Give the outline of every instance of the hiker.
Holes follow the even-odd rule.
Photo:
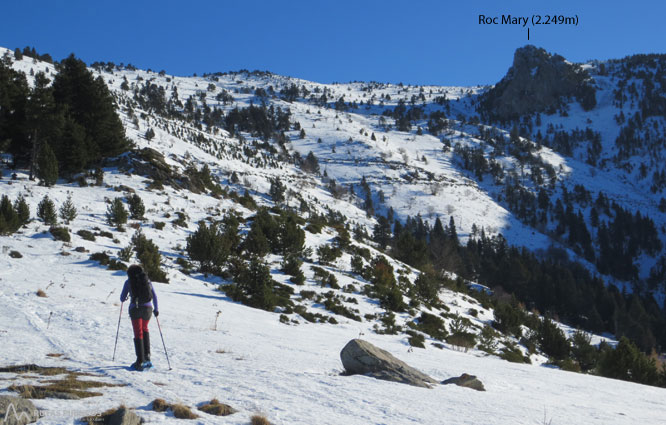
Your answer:
[[[148,324],[154,311],[155,318],[159,315],[158,304],[157,298],[152,284],[146,275],[143,269],[138,265],[131,265],[127,271],[128,278],[125,282],[120,297],[121,302],[126,301],[129,294],[130,300],[129,313],[131,320],[134,333],[134,342],[137,359],[131,367],[139,371],[152,366],[150,359],[150,336],[148,328]]]

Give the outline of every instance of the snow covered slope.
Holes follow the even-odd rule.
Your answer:
[[[200,414],[199,423],[245,424],[253,413],[263,413],[275,424],[460,423],[523,424],[564,423],[607,424],[660,423],[664,415],[663,389],[571,373],[544,366],[545,357],[534,353],[531,365],[513,364],[475,349],[464,352],[455,346],[426,338],[426,349],[410,348],[405,335],[383,335],[373,331],[381,327],[382,307],[360,289],[369,283],[350,271],[351,256],[346,253],[327,266],[311,257],[303,266],[307,283],[297,288],[280,269],[280,257],[266,257],[274,279],[295,288],[292,300],[336,323],[310,323],[297,313],[284,323],[278,315],[234,303],[217,288],[228,280],[180,271],[187,236],[192,234],[198,221],[235,211],[244,219],[255,213],[234,200],[172,188],[149,189],[150,180],[109,165],[104,171],[104,185],[83,187],[62,180],[50,190],[28,180],[25,172],[0,180],[1,193],[13,199],[23,193],[34,215],[37,204],[46,194],[59,205],[70,195],[78,208],[78,217],[69,225],[72,242],[56,242],[38,219],[16,234],[0,237],[0,365],[28,363],[65,366],[76,370],[101,374],[106,381],[127,386],[102,388],[103,396],[73,401],[37,400],[45,424],[72,423],[84,414],[61,413],[65,411],[96,413],[124,402],[149,422],[176,423],[175,417],[150,411],[150,402],[157,397],[194,406],[215,397],[240,411],[224,419]],[[139,149],[150,148],[164,154],[165,160],[177,172],[206,165],[222,184],[241,193],[247,190],[260,205],[274,206],[268,195],[271,179],[278,177],[287,185],[287,204],[298,209],[303,200],[311,211],[344,213],[350,224],[371,232],[376,220],[367,213],[360,182],[367,181],[375,211],[386,213],[391,209],[401,219],[419,214],[426,220],[453,217],[463,241],[472,233],[472,224],[490,233],[502,233],[511,243],[544,249],[556,242],[547,233],[524,223],[498,201],[501,191],[493,187],[488,176],[479,181],[463,167],[453,149],[456,143],[490,152],[475,123],[472,99],[480,88],[420,87],[359,83],[326,85],[263,73],[239,73],[186,78],[128,68],[106,70],[96,71],[115,92],[127,133]],[[131,224],[159,246],[170,283],[156,285],[161,307],[160,321],[173,370],[168,370],[154,319],[151,324],[155,369],[139,374],[126,369],[133,360],[130,323],[123,310],[116,362],[111,360],[120,305],[118,296],[125,277],[123,271],[109,271],[89,256],[101,251],[116,259],[135,233],[131,225],[122,233],[105,223],[108,200],[139,193],[146,206],[146,221]],[[290,110],[292,122],[298,122],[305,135],[295,128],[287,132],[288,143],[262,146],[258,137],[231,135],[225,130],[155,113],[139,105],[133,95],[148,83],[164,88],[167,99],[175,90],[183,104],[191,97],[197,108],[216,107],[226,111],[267,101],[276,109]],[[341,376],[340,350],[351,339],[360,336],[439,380],[466,373],[479,376],[488,391],[482,393],[451,386],[422,389],[355,376]],[[413,100],[427,112],[450,108],[446,130],[438,138],[419,130],[398,131],[392,118],[382,119],[382,110]],[[447,309],[421,309],[444,317],[448,325],[455,313],[469,320],[475,333],[491,322],[494,314],[470,297],[444,289],[439,295]],[[542,146],[537,154],[555,169],[555,179],[573,186],[583,166]],[[330,293],[344,298],[344,305],[363,318],[360,322],[327,311],[315,296]],[[291,159],[296,151],[304,158],[311,151],[318,157],[322,175],[304,173]],[[313,251],[335,239],[336,233],[326,226],[321,233],[306,232],[306,246]],[[292,84],[308,89],[293,101],[257,94],[260,88],[269,93],[291,88]],[[325,268],[347,291],[320,287],[313,266]],[[13,65],[28,74],[53,67],[25,58]],[[0,373],[0,388],[40,379]],[[416,271],[391,259],[392,268],[414,282]],[[510,170],[520,170],[516,159],[507,154],[497,159]],[[620,180],[613,193],[637,199]],[[396,315],[396,324],[403,326],[415,318],[407,312]],[[330,190],[332,180],[345,189],[354,184],[354,192]],[[93,242],[76,233],[84,229],[97,235]],[[334,103],[343,97],[348,106],[336,111]],[[373,246],[357,243],[375,256],[381,255]],[[188,216],[184,224],[174,222],[180,212]],[[323,93],[329,99],[324,106],[317,103]],[[144,136],[150,128],[156,133],[150,141]],[[612,173],[588,184],[616,177]],[[511,339],[503,337],[498,343],[509,344]]]
[[[174,417],[150,411],[150,402],[157,397],[194,406],[214,398],[231,405],[240,412],[222,419],[201,413],[196,423],[246,424],[253,413],[265,414],[274,424],[404,424],[408,423],[507,424],[657,424],[663,422],[665,389],[567,372],[536,365],[521,365],[448,348],[409,349],[403,337],[373,334],[369,323],[313,324],[288,325],[278,322],[278,315],[235,304],[201,280],[170,272],[171,284],[155,284],[161,307],[160,321],[173,370],[169,370],[158,335],[157,323],[152,320],[154,369],[143,373],[130,372],[126,365],[133,361],[132,332],[127,314],[123,310],[116,362],[111,361],[120,303],[117,298],[124,280],[123,272],[112,273],[87,260],[86,254],[57,255],[63,245],[37,233],[30,237],[3,238],[3,245],[22,252],[23,258],[11,261],[3,254],[0,275],[0,354],[3,364],[34,363],[47,366],[62,366],[103,375],[106,381],[127,386],[100,389],[105,395],[76,401],[36,400],[36,405],[45,412],[40,424],[74,423],[69,411],[97,413],[124,402],[150,423],[179,423]],[[340,376],[342,367],[338,353],[349,340],[360,336],[439,380],[466,373],[477,375],[488,390],[482,393],[454,386],[440,386],[424,389],[357,376]],[[13,374],[0,374],[0,386],[12,384]],[[36,297],[36,290],[45,288],[46,298]],[[60,360],[46,356],[53,353],[65,355]],[[164,247],[176,241],[165,240]],[[221,310],[215,331],[215,319]]]

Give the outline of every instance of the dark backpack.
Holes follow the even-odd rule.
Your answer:
[[[133,300],[134,300],[139,304],[144,304],[152,301],[152,287],[149,280],[145,274],[146,273],[141,272],[134,276],[130,277],[130,293]]]

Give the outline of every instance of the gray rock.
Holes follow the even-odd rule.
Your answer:
[[[119,407],[116,411],[109,415],[103,416],[103,421],[104,425],[140,425],[142,422],[140,417],[133,412],[135,411],[123,407]]]
[[[62,392],[48,392],[48,393],[47,397],[60,399],[67,400],[78,400],[81,398],[77,395],[72,393]]]
[[[17,397],[9,396],[0,396],[0,425],[22,425],[34,422],[40,417],[37,409],[31,401]]]
[[[505,77],[483,96],[481,100],[481,108],[490,115],[501,120],[509,120],[539,112],[554,113],[565,103],[566,99],[575,97],[586,111],[596,104],[594,85],[590,84],[589,75],[580,65],[569,63],[561,56],[549,53],[544,49],[529,45],[516,50],[512,66],[507,73]]]
[[[484,384],[475,376],[464,373],[459,377],[449,378],[441,383],[445,385],[450,384],[455,384],[462,387],[471,388],[478,391],[485,391]]]
[[[383,380],[404,383],[415,386],[429,388],[437,382],[434,379],[401,361],[386,351],[379,348],[366,341],[358,339],[353,339],[343,348],[340,354],[343,365],[348,374],[360,374]]]

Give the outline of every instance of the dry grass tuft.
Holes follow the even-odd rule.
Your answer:
[[[58,358],[63,356],[63,354],[61,353],[50,353],[46,354],[47,357],[51,357]]]
[[[193,413],[190,408],[182,404],[175,404],[171,405],[171,409],[175,417],[179,419],[197,419],[199,416]]]
[[[158,398],[152,401],[152,410],[158,412],[163,412],[167,410],[170,406],[165,400]]]
[[[256,414],[251,417],[251,425],[271,425],[270,421],[265,417],[265,416]]]
[[[40,297],[48,297],[46,293],[41,289],[39,289],[36,293],[37,296]]]
[[[125,384],[114,384],[103,382],[88,380],[83,381],[76,378],[86,374],[70,372],[63,368],[42,368],[42,370],[36,369],[23,369],[23,372],[29,371],[39,373],[47,376],[58,375],[64,373],[68,374],[60,379],[52,379],[43,382],[48,385],[12,385],[6,389],[18,393],[22,398],[37,399],[53,398],[62,399],[76,399],[101,396],[102,393],[91,391],[88,389],[106,387],[116,387],[125,386]],[[29,367],[35,365],[26,365]]]
[[[217,399],[214,399],[209,402],[199,407],[198,406],[198,410],[202,411],[208,414],[219,416],[224,416],[231,415],[237,411],[227,404],[220,403]]]
[[[35,373],[44,376],[48,376],[59,375],[69,373],[68,369],[61,367],[43,367],[33,364],[25,364],[21,365],[16,365],[4,367],[0,368],[0,373],[17,373],[21,374],[30,372],[31,373]]]

